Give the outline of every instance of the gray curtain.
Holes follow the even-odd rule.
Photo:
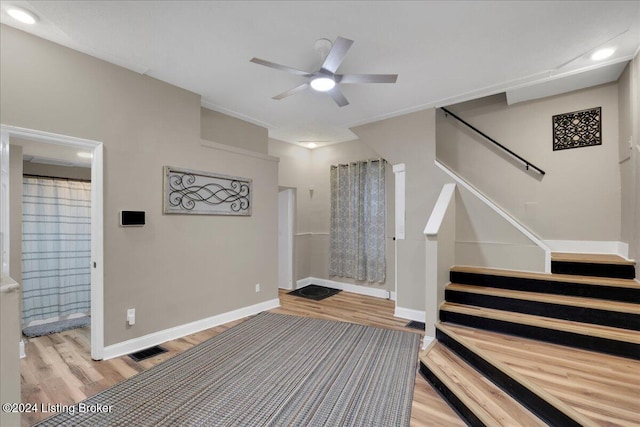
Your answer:
[[[385,246],[385,160],[372,160],[331,166],[330,173],[331,201],[330,230],[330,259],[329,274],[333,276],[348,277],[363,281],[384,283],[386,277]]]

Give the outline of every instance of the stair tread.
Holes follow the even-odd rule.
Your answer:
[[[441,310],[480,317],[544,328],[614,340],[636,344],[640,344],[640,332],[595,324],[589,324],[547,317],[505,311],[448,302],[444,302],[441,306]]]
[[[618,255],[610,254],[599,254],[575,253],[553,252],[551,256],[552,261],[567,262],[581,263],[604,264],[629,265],[635,265],[634,261],[626,259]]]
[[[436,343],[429,352],[420,356],[421,361],[486,425],[497,426],[547,426],[544,422],[525,408],[518,402],[440,343]]]
[[[640,361],[570,347],[458,325],[442,323],[437,326],[448,334],[455,334],[456,338],[462,337],[468,345],[499,364],[505,365],[529,382],[541,388],[586,417],[590,418],[600,425],[633,425],[640,417],[640,409],[637,404],[640,393]]]
[[[552,281],[560,283],[575,283],[598,286],[609,286],[634,289],[640,290],[640,282],[633,279],[623,279],[600,277],[559,274],[497,269],[484,267],[464,266],[453,266],[450,271],[495,276],[501,276],[519,278],[524,278],[538,280]]]
[[[634,314],[640,314],[640,304],[598,299],[586,297],[581,297],[542,293],[496,288],[485,286],[450,283],[445,289],[450,290],[508,298],[554,304],[567,305],[586,308],[613,311]]]

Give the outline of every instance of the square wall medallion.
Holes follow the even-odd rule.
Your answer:
[[[559,150],[597,145],[602,145],[601,132],[601,107],[595,108],[556,115],[552,117],[553,125],[553,151]]]

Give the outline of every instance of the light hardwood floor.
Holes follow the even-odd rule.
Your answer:
[[[239,320],[162,344],[169,352],[141,362],[135,362],[128,356],[97,362],[90,359],[90,334],[87,328],[74,330],[28,340],[26,347],[27,358],[21,360],[22,392],[22,401],[28,403],[72,404],[91,396],[135,374],[151,367],[241,322]],[[280,294],[281,307],[272,311],[278,313],[338,320],[379,327],[398,329],[416,333],[421,332],[404,326],[408,321],[393,317],[394,305],[391,301],[344,292],[318,302],[288,295],[282,290]],[[461,426],[465,425],[453,411],[431,387],[421,375],[417,372],[412,409],[411,426]],[[51,415],[40,412],[22,415],[22,426],[28,426]]]

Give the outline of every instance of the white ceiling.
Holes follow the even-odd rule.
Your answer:
[[[289,142],[316,141],[321,145],[355,139],[350,127],[429,107],[440,106],[512,89],[520,91],[539,83],[556,86],[594,68],[626,62],[637,54],[640,43],[640,1],[162,1],[2,1],[1,22],[202,95],[203,106],[267,127],[270,137]],[[319,67],[321,60],[313,45],[318,38],[335,39],[338,35],[355,41],[339,69],[338,73],[398,73],[397,84],[342,85],[341,89],[351,104],[340,109],[327,95],[309,90],[276,102],[271,97],[305,82],[303,78],[248,62],[253,56],[311,72]],[[39,15],[40,23],[30,27],[15,22],[5,14],[7,5],[22,5]],[[616,47],[615,56],[596,65],[588,57],[595,49],[607,46]]]

